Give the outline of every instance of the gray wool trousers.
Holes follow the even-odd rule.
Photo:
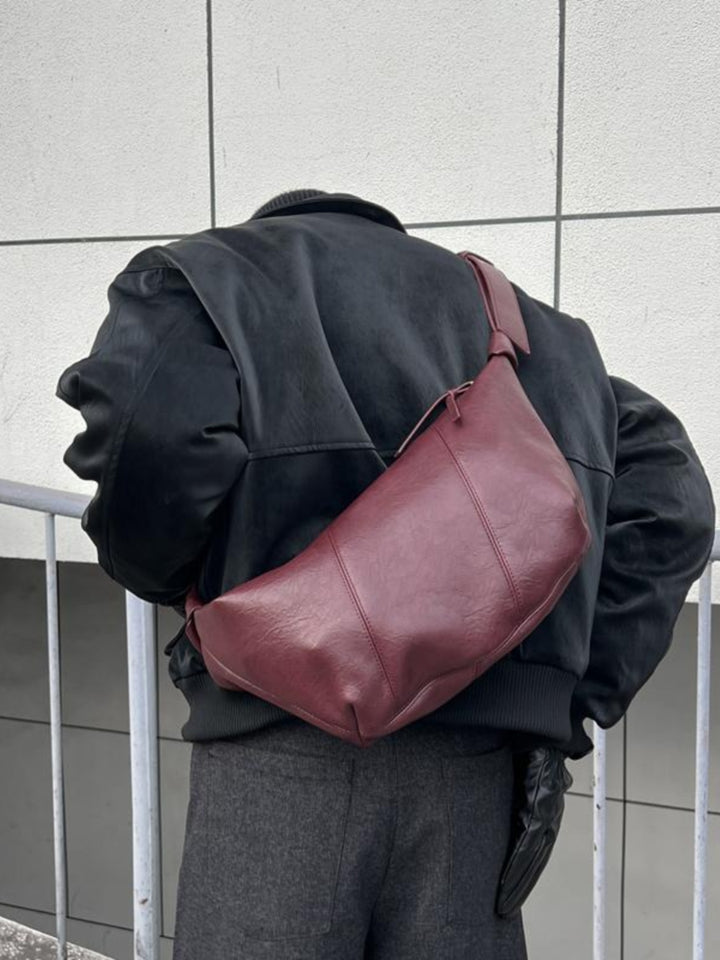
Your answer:
[[[190,793],[178,887],[172,960],[451,960],[528,960],[521,912],[503,919],[493,911],[496,889],[510,840],[513,787],[513,756],[503,731],[413,723],[362,749],[295,717],[240,737],[192,743]]]

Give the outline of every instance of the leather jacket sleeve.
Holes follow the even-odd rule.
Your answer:
[[[96,546],[100,565],[112,579],[146,601],[177,607],[196,576],[223,501],[247,462],[247,449],[240,434],[240,387],[237,369],[207,314],[179,272],[160,267],[120,273],[108,288],[109,311],[97,333],[89,355],[71,364],[59,377],[55,395],[79,411],[87,424],[84,432],[77,434],[63,456],[63,462],[81,478],[97,481],[97,489],[82,517],[81,525]]]
[[[589,664],[575,691],[571,707],[573,736],[562,748],[571,759],[581,759],[593,749],[593,742],[583,730],[582,719],[589,717],[605,730],[617,722],[625,713],[633,697],[653,673],[670,646],[675,625],[691,584],[701,575],[712,550],[716,518],[711,486],[697,453],[678,417],[665,404],[625,379],[610,376],[619,414],[614,483],[609,501],[601,575],[591,635]]]

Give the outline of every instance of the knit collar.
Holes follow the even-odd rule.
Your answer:
[[[249,220],[307,212],[343,212],[359,215],[406,233],[405,228],[399,219],[388,209],[377,204],[348,193],[338,192],[330,193],[317,190],[300,189],[282,193],[272,198],[264,204],[251,216]]]

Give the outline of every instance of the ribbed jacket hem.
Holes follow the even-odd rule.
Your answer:
[[[572,735],[570,703],[578,678],[572,674],[552,666],[514,659],[506,659],[499,662],[445,704],[415,722],[494,727],[512,731],[519,731],[551,740],[567,741]],[[298,718],[293,714],[247,692],[226,690],[216,685],[207,671],[176,681],[190,708],[190,715],[180,731],[184,740],[196,741],[239,736],[270,724]]]

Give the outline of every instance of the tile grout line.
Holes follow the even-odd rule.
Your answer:
[[[124,932],[133,933],[133,929],[122,925],[100,920],[90,920],[68,914],[67,919],[71,921],[86,923],[90,925],[106,927]],[[0,908],[7,907],[11,909],[20,910],[46,915],[50,917],[55,917],[55,912],[37,907],[28,906],[4,901],[0,901]],[[49,936],[55,936],[55,934],[49,934]]]
[[[176,240],[188,235],[184,233],[173,233],[169,234],[146,234],[89,236],[85,237],[33,238],[14,240],[0,240],[0,247],[38,245],[63,244],[89,244],[94,243],[166,240]]]
[[[206,0],[206,41],[207,75],[208,123],[209,178],[210,194],[210,214],[211,228],[216,228],[216,197],[215,172],[214,123],[214,102],[213,69],[212,26],[212,0]]]
[[[61,727],[72,730],[80,730],[105,734],[111,734],[129,737],[129,730],[125,730],[101,727],[96,727],[85,724],[77,724],[64,721]],[[44,726],[50,726],[50,721],[35,718],[21,717],[16,717],[0,714],[0,722],[6,722],[25,723]],[[192,741],[187,741],[182,738],[159,734],[158,740],[167,742],[182,743],[192,743]]]
[[[657,802],[629,799],[624,801],[622,797],[607,796],[606,800],[610,803],[626,804],[629,807],[637,806],[669,811],[693,814],[695,808]],[[593,794],[580,791],[568,790],[567,795],[589,800],[593,800]],[[713,816],[720,817],[720,809],[716,810],[708,810],[708,815]]]
[[[720,213],[720,206],[708,206],[704,207],[666,208],[599,212],[573,213],[553,214],[530,216],[483,218],[404,223],[407,230],[426,229],[444,229],[456,227],[506,225],[520,225],[534,223],[555,223],[558,219],[562,222],[595,220],[602,219],[622,219],[679,216],[692,216],[715,215]],[[172,240],[181,239],[192,234],[179,232],[164,234],[103,235],[80,237],[31,238],[11,240],[0,240],[0,247],[60,244],[70,244]]]
[[[710,214],[720,213],[720,206],[709,205],[701,207],[684,207],[647,209],[616,211],[602,211],[571,214],[567,213],[563,214],[561,220],[568,221],[607,219],[636,218],[659,216],[676,216]]]
[[[562,205],[564,146],[564,99],[565,65],[566,7],[566,0],[559,0],[558,68],[557,115],[556,158],[556,205],[554,223],[555,228],[554,245],[553,304],[555,309],[559,311],[560,295],[562,221]]]

